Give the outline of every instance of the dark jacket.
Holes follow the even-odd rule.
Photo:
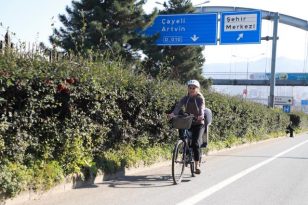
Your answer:
[[[204,111],[205,107],[204,98],[201,93],[197,95],[192,97],[187,95],[182,98],[181,99],[177,104],[174,109],[173,112],[175,115],[179,114],[180,109],[184,106],[185,112],[192,114],[197,118],[199,116],[204,116]],[[192,123],[196,125],[199,124],[204,124],[204,120],[199,121],[194,122]]]

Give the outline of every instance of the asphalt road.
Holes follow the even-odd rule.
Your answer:
[[[164,205],[177,204],[182,205],[186,204],[227,205],[308,205],[308,133],[291,138],[279,138],[239,147],[234,149],[209,154],[206,158],[206,162],[202,164],[202,174],[192,178],[189,174],[189,169],[186,169],[186,175],[180,185],[173,185],[171,174],[171,163],[164,166],[153,168],[150,170],[142,170],[119,178],[115,180],[105,181],[90,186],[56,194],[42,196],[40,199],[23,203],[25,205],[99,205],[103,204],[114,205],[120,204],[129,205]]]

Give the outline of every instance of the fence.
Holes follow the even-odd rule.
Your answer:
[[[11,37],[9,33],[9,31],[7,31],[5,35],[3,40],[0,40],[0,54],[4,54],[8,52],[14,53],[23,57],[35,57],[39,56],[49,61],[50,62],[59,61],[65,59],[71,59],[71,56],[66,52],[62,52],[58,51],[57,52],[55,48],[46,48],[41,42],[39,45],[36,43],[25,43],[27,42],[18,43],[14,44],[11,39]]]

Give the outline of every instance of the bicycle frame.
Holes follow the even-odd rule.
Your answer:
[[[184,131],[183,136],[179,139],[175,145],[173,153],[172,162],[172,175],[174,183],[175,184],[179,184],[181,181],[184,170],[184,168],[190,165],[191,175],[192,177],[196,176],[194,174],[194,166],[193,153],[191,145],[191,133],[186,129],[184,129]],[[180,171],[178,174],[176,171],[176,166],[180,167]]]

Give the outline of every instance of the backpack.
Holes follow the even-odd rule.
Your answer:
[[[204,118],[205,124],[206,126],[211,124],[212,120],[212,112],[209,108],[205,108],[204,111]]]
[[[209,108],[205,108],[204,110],[204,114],[205,128],[204,134],[202,136],[202,142],[201,147],[205,148],[206,147],[207,147],[209,135],[209,125],[211,124],[212,120],[212,112]]]

